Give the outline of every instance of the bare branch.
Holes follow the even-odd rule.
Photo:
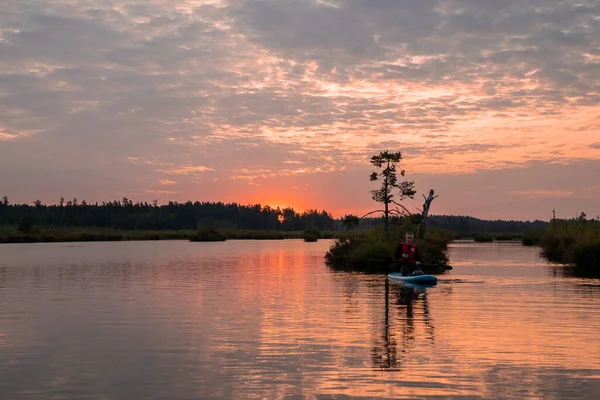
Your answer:
[[[412,215],[412,214],[407,208],[393,200],[390,201],[395,204],[403,209],[405,209],[403,210],[409,214],[407,215]]]
[[[370,212],[366,214],[361,217],[358,218],[361,219],[362,219],[367,216],[374,213],[380,212],[384,212],[384,210],[377,210]]]

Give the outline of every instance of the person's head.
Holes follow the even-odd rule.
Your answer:
[[[405,242],[410,245],[411,244],[414,242],[414,234],[411,232],[407,232],[405,236]]]

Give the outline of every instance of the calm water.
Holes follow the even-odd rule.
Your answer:
[[[150,242],[0,245],[0,399],[88,399],[403,398],[599,398],[600,391],[600,281],[565,277],[538,256],[536,249],[513,244],[455,243],[448,252],[454,269],[442,277],[438,285],[421,291],[387,284],[384,276],[332,272],[322,260],[330,242],[305,243],[299,240],[278,241],[230,241],[222,243]]]

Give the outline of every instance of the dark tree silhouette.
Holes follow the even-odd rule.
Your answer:
[[[204,225],[211,225],[218,228],[257,230],[270,230],[299,231],[310,228],[322,230],[331,230],[339,228],[339,224],[328,211],[308,210],[300,213],[291,208],[281,210],[258,204],[252,205],[227,204],[220,202],[193,202],[189,201],[184,203],[172,202],[162,205],[155,201],[151,204],[140,202],[136,203],[124,197],[121,201],[113,201],[91,204],[84,200],[80,202],[76,199],[65,201],[62,197],[58,205],[45,205],[37,199],[32,205],[24,204],[10,204],[5,196],[0,203],[0,225],[12,225],[16,227],[25,216],[34,226],[45,227],[92,227],[131,230],[195,230]]]
[[[414,188],[414,181],[398,181],[398,176],[397,165],[401,162],[402,157],[400,152],[391,153],[387,150],[377,155],[373,156],[370,163],[381,171],[379,172],[373,172],[370,176],[370,181],[381,181],[381,188],[371,191],[373,200],[384,204],[384,227],[387,232],[389,225],[390,205],[394,204],[408,212],[402,205],[394,200],[394,190],[398,190],[399,200],[403,200],[406,198],[413,198],[416,192]],[[405,177],[405,171],[401,170],[400,175]]]

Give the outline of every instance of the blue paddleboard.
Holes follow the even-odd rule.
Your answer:
[[[428,275],[404,276],[399,272],[388,273],[388,279],[393,282],[401,283],[424,284],[436,284],[438,280],[437,276]]]

